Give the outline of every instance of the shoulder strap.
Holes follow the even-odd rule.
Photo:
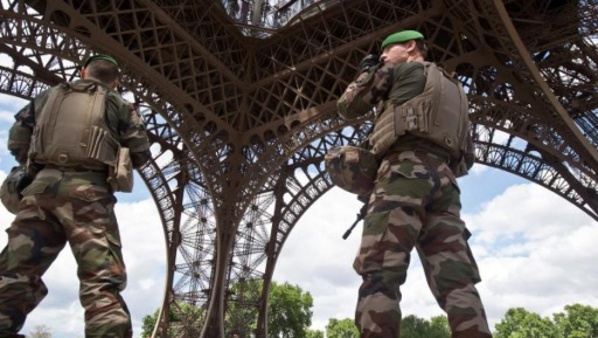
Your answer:
[[[82,92],[87,92],[90,94],[101,88],[101,86],[94,82],[79,82],[75,83],[72,83],[68,84],[70,88],[71,89],[75,91]]]
[[[71,89],[70,84],[65,82],[57,86],[53,87],[50,91],[48,98],[40,113],[39,120],[36,121],[35,129],[38,131],[34,134],[35,149],[44,150],[44,143],[40,134],[40,129],[45,126],[54,126],[57,121],[55,112],[59,107],[65,94]],[[53,133],[54,128],[48,128],[52,131],[46,131]]]

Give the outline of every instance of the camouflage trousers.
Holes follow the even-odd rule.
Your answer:
[[[428,285],[441,308],[447,313],[449,324],[454,338],[480,338],[491,337],[484,309],[479,295],[474,285],[480,281],[478,269],[467,241],[470,234],[460,216],[460,194],[455,177],[443,160],[434,155],[420,152],[406,151],[399,153],[391,153],[384,158],[379,168],[375,187],[370,197],[368,211],[365,219],[361,245],[353,266],[363,280],[359,290],[355,321],[362,338],[400,338],[401,311],[399,304],[401,297],[400,286],[405,282],[412,249],[416,248],[423,266]]]
[[[0,337],[23,337],[17,334],[23,327],[26,317],[42,300],[48,291],[41,278],[68,241],[78,266],[77,274],[80,282],[80,301],[85,311],[85,337],[109,337],[113,338],[132,337],[130,314],[120,293],[126,286],[126,272],[122,257],[119,231],[113,208],[116,200],[105,184],[105,174],[101,174],[102,185],[90,184],[89,177],[80,180],[75,172],[69,173],[46,169],[40,172],[32,184],[25,189],[16,218],[7,230],[8,243],[0,255]]]

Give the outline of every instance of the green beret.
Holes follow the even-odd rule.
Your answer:
[[[116,60],[112,57],[108,55],[102,54],[97,54],[92,56],[91,56],[86,59],[83,65],[83,68],[86,68],[90,62],[98,60],[102,60],[107,61],[112,63],[118,67],[119,66]]]
[[[423,39],[424,37],[420,32],[413,30],[405,30],[390,35],[382,42],[381,49],[382,50],[387,46],[391,44],[407,42],[407,41],[419,39]]]

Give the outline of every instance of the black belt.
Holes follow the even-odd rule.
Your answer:
[[[92,169],[79,166],[67,167],[63,166],[45,165],[44,165],[43,169],[54,169],[63,172],[67,172],[88,173],[102,173],[107,174],[107,170],[103,169]]]

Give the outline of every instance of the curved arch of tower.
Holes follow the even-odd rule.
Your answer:
[[[520,0],[260,0],[244,1],[222,0],[115,0],[2,0],[0,12],[0,56],[11,61],[0,65],[0,93],[29,99],[49,86],[76,78],[82,60],[96,51],[115,56],[123,68],[123,90],[138,106],[146,120],[154,157],[140,172],[159,210],[167,247],[167,281],[155,336],[166,336],[167,328],[176,328],[180,337],[222,337],[231,328],[246,334],[248,318],[259,318],[255,337],[266,337],[267,296],[274,269],[286,239],[305,211],[333,186],[323,168],[323,155],[333,146],[362,142],[371,126],[370,116],[351,126],[337,117],[334,104],[352,78],[362,57],[377,50],[382,38],[400,29],[416,29],[424,33],[430,45],[428,57],[456,74],[468,92],[475,131],[476,161],[517,175],[546,187],[598,221],[598,48],[598,0]],[[242,292],[255,279],[263,281],[258,292]],[[177,322],[169,322],[168,312],[176,314]],[[241,306],[245,311],[230,311]]]

